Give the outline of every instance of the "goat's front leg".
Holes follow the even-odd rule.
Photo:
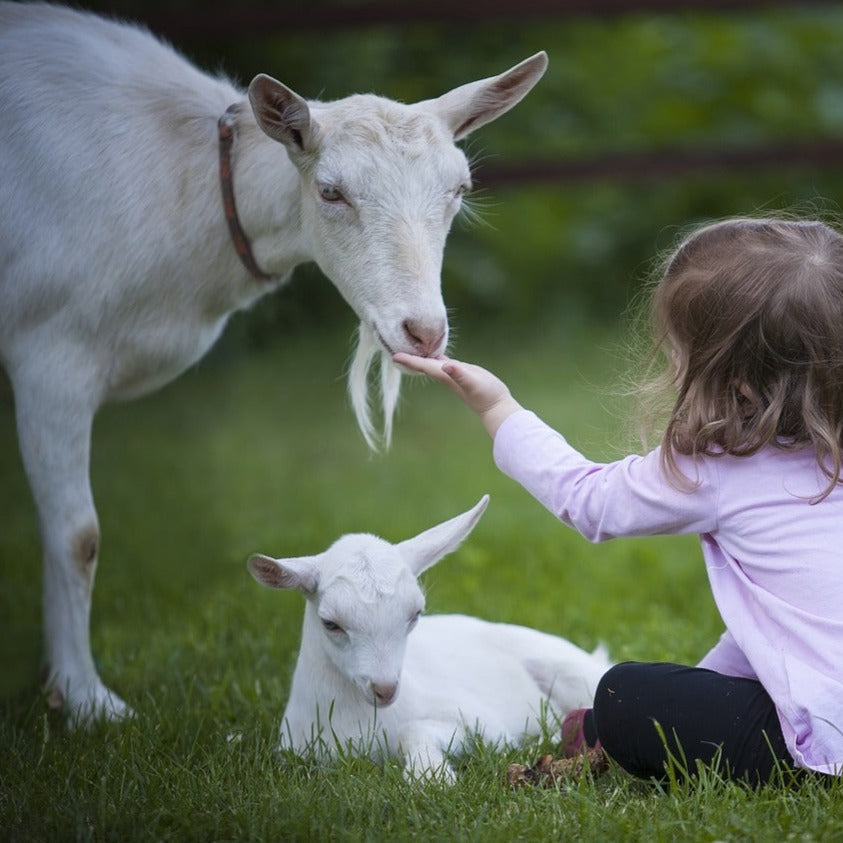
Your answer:
[[[45,687],[51,707],[64,707],[72,724],[79,725],[100,717],[118,720],[130,712],[125,703],[101,682],[92,659],[89,632],[91,602],[99,545],[98,521],[90,486],[89,467],[91,432],[96,401],[79,381],[77,369],[71,377],[64,366],[60,372],[42,366],[36,373],[13,372],[17,424],[21,454],[38,511],[43,547],[43,605],[45,660]]]
[[[436,781],[446,784],[453,784],[456,780],[456,773],[446,759],[445,752],[455,739],[455,730],[453,724],[430,720],[421,720],[403,729],[400,736],[400,749],[404,759],[404,776],[407,780],[422,783]]]

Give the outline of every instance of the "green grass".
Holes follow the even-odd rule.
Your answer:
[[[121,725],[69,733],[38,696],[40,570],[36,520],[16,450],[11,398],[0,384],[0,833],[4,840],[441,840],[464,839],[843,840],[843,786],[816,784],[751,792],[704,774],[697,786],[652,787],[619,773],[549,790],[509,791],[500,781],[509,760],[531,761],[547,742],[498,754],[480,746],[461,762],[456,786],[418,789],[404,783],[398,766],[348,758],[326,765],[276,756],[273,749],[297,649],[303,603],[298,595],[260,589],[247,574],[244,561],[253,550],[289,556],[321,550],[343,532],[366,530],[397,541],[469,507],[486,491],[493,495],[490,508],[464,548],[424,575],[429,612],[458,611],[541,627],[590,648],[603,640],[615,658],[697,660],[722,631],[694,538],[619,541],[593,547],[560,524],[492,465],[489,442],[476,420],[440,387],[413,380],[404,394],[392,452],[381,456],[367,453],[346,404],[342,374],[349,349],[346,333],[319,337],[315,333],[245,355],[224,344],[205,363],[153,397],[103,410],[95,426],[92,474],[103,534],[92,625],[93,648],[104,679],[137,708],[136,719]],[[460,354],[487,364],[507,378],[519,396],[595,458],[611,457],[621,450],[623,405],[606,395],[619,365],[612,332],[559,330],[556,336],[517,336],[503,330],[459,339]]]

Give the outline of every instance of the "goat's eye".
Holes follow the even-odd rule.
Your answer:
[[[329,203],[335,203],[346,202],[345,196],[343,194],[335,185],[327,184],[319,185],[319,195],[322,200]]]
[[[409,619],[408,624],[408,629],[412,629],[417,623],[421,615],[421,610],[419,610]]]
[[[324,629],[329,632],[334,633],[343,631],[342,627],[338,624],[328,619],[323,618],[321,621]]]

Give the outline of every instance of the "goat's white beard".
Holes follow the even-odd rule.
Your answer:
[[[389,354],[383,350],[372,331],[366,324],[361,322],[357,334],[357,343],[353,359],[349,368],[348,383],[348,394],[358,425],[367,444],[372,450],[389,449],[391,442],[394,416],[400,392],[401,378],[401,369],[392,362]],[[369,397],[369,373],[373,360],[379,352],[381,357],[379,375],[383,429],[379,434],[374,425]]]

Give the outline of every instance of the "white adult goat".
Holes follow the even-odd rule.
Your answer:
[[[540,732],[544,717],[560,718],[572,708],[590,705],[598,682],[610,664],[602,648],[590,654],[562,638],[521,626],[490,622],[463,615],[421,616],[425,601],[416,577],[458,546],[475,526],[489,502],[486,495],[470,510],[397,545],[368,534],[347,534],[318,556],[277,559],[256,553],[247,561],[255,580],[271,588],[297,589],[307,598],[299,654],[281,727],[281,747],[327,755],[350,744],[355,751],[403,756],[409,778],[440,776],[453,781],[454,773],[445,758],[447,752],[458,753],[475,733],[495,744],[515,743]]]
[[[404,350],[432,356],[446,348],[448,327],[440,289],[440,266],[447,232],[471,179],[466,156],[453,143],[514,106],[542,76],[547,60],[542,52],[500,75],[459,87],[437,99],[406,105],[367,94],[330,103],[308,102],[269,76],[257,75],[246,94],[225,80],[206,76],[143,29],[52,5],[0,2],[0,357],[14,388],[20,449],[39,514],[44,551],[44,610],[47,686],[53,705],[66,705],[74,720],[125,715],[126,704],[101,683],[90,652],[89,617],[100,533],[88,475],[92,418],[104,401],[136,397],[163,385],[198,360],[218,337],[231,313],[281,285],[298,263],[315,260],[360,317],[360,341],[349,388],[363,433],[373,439],[366,407],[366,370],[374,355]],[[400,376],[385,364],[383,380],[387,437]]]

